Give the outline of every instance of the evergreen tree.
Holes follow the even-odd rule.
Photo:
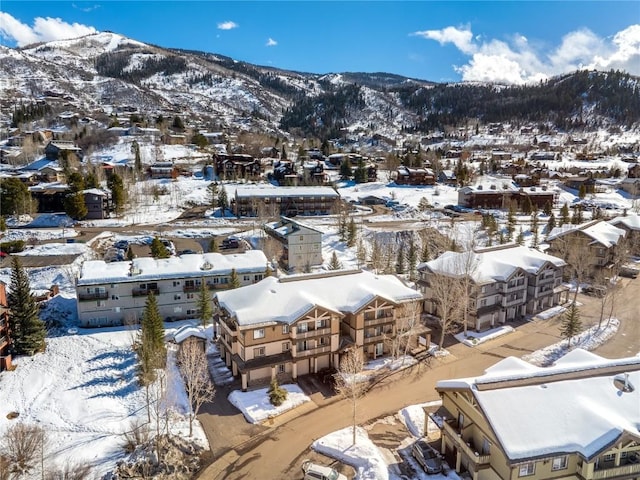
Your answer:
[[[351,165],[350,161],[348,157],[345,157],[341,163],[340,168],[340,175],[342,180],[350,180],[353,174]]]
[[[220,187],[219,193],[218,196],[218,205],[221,209],[221,215],[224,217],[226,209],[228,208],[228,199],[226,190],[224,187]]]
[[[509,241],[513,238],[513,234],[515,230],[516,221],[515,212],[515,206],[513,202],[509,206],[507,221],[507,240]]]
[[[65,196],[64,200],[64,204],[65,212],[68,216],[76,220],[80,220],[84,219],[88,215],[88,211],[83,193],[71,193]]]
[[[417,265],[417,254],[418,254],[416,245],[413,236],[411,236],[409,241],[409,245],[407,253],[407,260],[409,273],[409,277],[412,281],[415,277],[415,272]]]
[[[586,186],[583,184],[581,184],[579,188],[579,190],[578,195],[580,199],[584,199],[586,195]]]
[[[9,317],[9,326],[12,333],[13,347],[17,353],[31,355],[44,349],[46,332],[45,325],[38,316],[38,307],[32,295],[29,279],[18,257],[14,255],[12,259],[11,276],[7,301],[10,310]]]
[[[419,202],[417,207],[419,211],[424,212],[428,210],[431,206],[427,198],[426,197],[422,197]]]
[[[523,227],[520,227],[519,232],[516,239],[516,243],[521,246],[524,245],[524,234],[522,228]]]
[[[547,224],[547,233],[549,233],[555,228],[556,224],[555,220],[555,216],[552,212],[551,215],[549,217]]]
[[[150,246],[151,254],[155,259],[164,258],[169,258],[170,254],[168,250],[156,235],[152,241]]]
[[[219,248],[215,238],[212,238],[209,243],[209,252],[213,253],[217,253],[219,252]]]
[[[213,311],[212,302],[210,298],[209,292],[204,278],[202,278],[200,288],[199,295],[197,301],[197,308],[199,312],[202,324],[205,327],[210,323],[213,317]]]
[[[215,209],[217,207],[218,203],[218,197],[219,195],[218,186],[217,182],[212,182],[207,188],[209,195],[211,208]]]
[[[184,128],[184,124],[182,120],[179,116],[175,116],[173,120],[172,127],[174,129],[178,131],[183,131],[185,127]]]
[[[522,203],[522,213],[526,215],[530,214],[533,209],[533,206],[530,198],[527,194],[524,199]]]
[[[423,242],[421,256],[421,262],[427,262],[430,260],[431,256],[429,245],[429,243],[427,239],[426,238]]]
[[[283,142],[281,149],[281,160],[286,160],[287,158],[287,154],[284,143]]]
[[[155,379],[154,369],[164,368],[166,361],[166,347],[164,341],[164,327],[162,319],[160,315],[156,298],[153,292],[149,292],[145,305],[142,317],[141,327],[139,331],[135,349],[139,359],[139,378],[141,384],[147,385]]]
[[[342,265],[340,261],[338,260],[336,252],[334,251],[332,255],[330,263],[328,267],[331,270],[338,270],[342,269]]]
[[[287,399],[288,391],[280,386],[275,376],[270,382],[270,386],[267,393],[269,397],[270,403],[275,406],[279,406]]]
[[[364,265],[365,265],[367,257],[367,250],[364,244],[363,238],[359,238],[357,244],[356,256],[358,267],[359,268],[360,268]]]
[[[543,211],[546,216],[548,216],[552,215],[552,208],[550,202],[546,202],[543,208]]]
[[[5,217],[4,216],[0,216],[0,232],[4,232],[7,230],[7,226]]]
[[[533,248],[537,248],[539,243],[539,237],[538,233],[539,227],[538,213],[537,210],[534,210],[531,215],[531,230],[533,237]]]
[[[21,181],[17,178],[2,178],[0,181],[0,210],[3,215],[18,215],[32,212],[34,205],[33,200],[26,184]]]
[[[68,176],[67,180],[67,184],[73,193],[79,192],[85,189],[85,178],[81,174],[77,172],[73,172]]]
[[[112,195],[112,199],[115,209],[115,210],[118,215],[122,213],[124,209],[126,200],[126,193],[124,188],[124,184],[122,179],[117,173],[112,173],[107,182],[107,186],[111,191]]]
[[[402,248],[399,248],[397,253],[396,268],[396,273],[399,274],[404,274],[405,272],[405,261],[404,254]]]
[[[96,176],[93,172],[89,172],[86,176],[85,183],[86,183],[86,187],[87,189],[91,189],[100,188],[100,184]]]
[[[569,215],[569,208],[567,203],[565,203],[562,207],[560,211],[560,218],[559,225],[560,227],[564,225],[564,224],[568,224],[570,220]]]
[[[578,308],[574,301],[569,308],[565,313],[561,324],[561,328],[560,332],[562,337],[568,339],[568,346],[571,346],[571,340],[576,334],[580,333],[582,326],[580,315]]]
[[[231,289],[235,289],[240,287],[241,285],[239,277],[235,268],[231,271],[230,277],[229,288]]]
[[[142,165],[141,158],[140,147],[137,141],[134,141],[131,148],[134,155],[134,166],[135,170],[138,174],[142,172]]]
[[[355,221],[352,216],[349,222],[347,229],[347,245],[348,247],[352,247],[354,246],[356,242],[357,232],[357,228],[355,222]]]
[[[339,240],[344,243],[347,239],[347,233],[348,227],[345,214],[341,214],[338,221],[338,230]]]

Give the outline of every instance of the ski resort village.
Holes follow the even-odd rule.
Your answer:
[[[622,71],[580,70],[525,86],[472,83],[440,84],[384,74],[308,74],[257,66],[221,56],[144,44],[109,31],[18,48],[0,47],[0,479],[470,479],[640,479],[640,79]]]

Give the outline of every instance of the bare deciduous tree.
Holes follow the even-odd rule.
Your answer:
[[[358,374],[363,370],[364,362],[362,350],[357,348],[351,348],[342,357],[338,371],[335,375],[336,391],[346,399],[351,402],[352,410],[352,441],[354,446],[356,443],[357,407],[358,400],[366,392],[366,382],[360,381]]]
[[[179,369],[183,378],[185,389],[191,409],[189,416],[189,436],[192,436],[192,429],[193,421],[203,404],[213,399],[215,392],[214,386],[209,376],[206,356],[204,351],[198,343],[193,341],[187,341],[181,347],[178,354],[178,363]]]
[[[576,302],[579,287],[584,281],[592,269],[593,261],[592,253],[589,247],[589,241],[585,236],[568,235],[556,239],[552,253],[561,257],[567,264],[567,270],[576,284],[576,288],[574,294],[573,303]]]
[[[403,304],[398,310],[397,308],[398,313],[396,321],[396,331],[391,343],[392,349],[392,354],[393,358],[398,358],[403,354],[403,359],[402,363],[404,366],[404,360],[410,348],[415,342],[416,337],[421,329],[422,324],[420,320],[421,306],[421,302],[411,302]]]
[[[2,440],[2,450],[9,463],[9,471],[18,476],[27,474],[36,467],[36,462],[42,462],[44,457],[43,452],[45,437],[45,432],[41,427],[34,425],[29,425],[22,423],[18,423],[7,430]]]
[[[445,335],[452,332],[456,321],[460,318],[462,311],[462,306],[460,301],[462,292],[462,286],[459,278],[455,276],[451,276],[438,273],[435,273],[429,276],[429,286],[431,298],[435,304],[437,311],[438,322],[441,329],[440,339],[438,345],[439,349],[443,348]]]

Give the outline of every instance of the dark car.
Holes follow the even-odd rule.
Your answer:
[[[442,472],[443,466],[442,458],[440,454],[426,442],[423,440],[417,440],[412,447],[412,455],[416,460],[428,474],[434,474]]]
[[[223,249],[227,249],[238,248],[240,245],[239,240],[236,238],[230,237],[222,241],[222,247]]]
[[[630,278],[637,278],[640,272],[640,269],[634,267],[628,266],[622,266],[620,269],[619,274],[620,276]]]
[[[601,286],[586,286],[581,288],[581,292],[586,295],[592,296],[600,298],[604,297],[606,294],[606,288]]]

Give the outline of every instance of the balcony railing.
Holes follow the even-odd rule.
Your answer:
[[[323,346],[309,349],[300,351],[299,349],[295,354],[294,357],[298,358],[330,352],[332,348],[328,345],[325,346]]]
[[[382,317],[378,318],[370,319],[369,320],[365,319],[365,326],[368,327],[376,325],[392,323],[395,321],[393,315],[389,315]]]
[[[183,292],[194,292],[199,290],[201,286],[197,285],[184,285],[183,288]]]
[[[509,286],[509,284],[504,284],[503,291],[505,293],[507,293],[525,289],[526,287],[526,283],[522,283],[517,285]]]
[[[503,307],[508,307],[518,305],[524,303],[525,298],[524,296],[509,300],[507,297],[503,298],[503,304],[502,302]]]
[[[135,298],[135,296],[146,296],[150,293],[152,293],[157,296],[160,292],[159,289],[151,289],[135,288],[132,290],[132,294]]]
[[[78,295],[78,300],[82,301],[86,301],[104,299],[108,299],[109,295],[107,291],[100,291],[98,292],[93,292],[89,293],[85,292],[79,292]]]
[[[635,464],[628,464],[616,467],[607,468],[599,469],[595,470],[590,478],[595,480],[613,478],[622,478],[634,476],[635,478],[640,472],[640,463]],[[583,471],[587,464],[586,462],[583,466]]]
[[[331,327],[324,327],[326,328],[315,329],[311,329],[304,332],[298,332],[297,329],[292,329],[291,334],[292,339],[303,339],[310,338],[318,336],[323,336],[331,334]]]
[[[377,343],[389,338],[392,336],[392,333],[383,333],[379,335],[370,335],[368,337],[365,333],[364,339],[364,343],[366,344]]]
[[[457,422],[447,422],[443,422],[444,428],[448,435],[460,450],[462,450],[467,457],[476,465],[482,465],[489,464],[491,456],[489,454],[483,455],[479,453],[480,449],[475,449],[473,445],[473,440],[469,440],[469,444],[462,438],[462,434],[457,431]]]

